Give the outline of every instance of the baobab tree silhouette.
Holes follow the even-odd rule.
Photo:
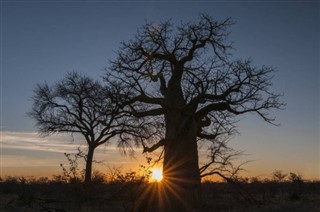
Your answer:
[[[150,152],[160,147],[164,147],[164,159],[163,163],[164,183],[168,185],[164,192],[168,203],[164,206],[166,210],[179,211],[185,210],[190,211],[196,208],[200,181],[197,143],[198,139],[204,139],[209,143],[215,143],[219,136],[227,135],[233,132],[232,126],[237,115],[249,113],[256,113],[266,122],[273,123],[274,119],[268,115],[268,110],[281,108],[284,104],[279,101],[280,95],[270,91],[273,68],[264,66],[258,68],[253,66],[251,60],[239,60],[231,61],[230,53],[231,45],[227,43],[228,27],[234,23],[229,17],[223,21],[215,21],[211,16],[201,14],[197,23],[183,23],[175,27],[170,20],[159,24],[147,23],[139,30],[132,40],[122,43],[116,59],[112,60],[111,68],[107,72],[106,80],[118,88],[118,94],[117,101],[122,102],[123,109],[137,118],[145,118],[164,117],[165,136],[150,148]]]

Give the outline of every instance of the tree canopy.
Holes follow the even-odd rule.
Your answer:
[[[229,18],[219,22],[207,15],[201,14],[196,22],[190,22],[174,25],[171,20],[159,24],[147,23],[140,28],[132,40],[122,42],[116,58],[111,61],[111,68],[107,72],[106,80],[118,90],[116,100],[120,102],[124,111],[138,118],[163,118],[165,133],[163,137],[148,150],[153,151],[163,145],[164,151],[164,180],[168,183],[177,186],[174,191],[182,196],[175,200],[190,198],[200,182],[200,171],[210,170],[207,167],[199,170],[197,144],[200,139],[212,144],[210,148],[214,151],[220,142],[226,137],[234,133],[236,128],[234,124],[239,114],[253,113],[258,114],[265,122],[274,123],[275,119],[269,115],[270,109],[279,109],[284,105],[279,101],[280,95],[271,91],[274,68],[266,66],[255,67],[250,59],[234,60],[231,53],[232,45],[226,41],[229,33],[228,29],[234,22]],[[182,210],[185,206],[181,203],[176,209]],[[211,150],[209,154],[215,156]]]
[[[197,138],[214,139],[222,132],[231,132],[234,128],[227,125],[234,123],[236,115],[252,112],[257,114],[269,123],[274,123],[274,118],[269,116],[269,110],[280,108],[284,105],[279,100],[280,95],[270,91],[274,71],[274,67],[254,67],[251,60],[232,60],[231,50],[232,46],[227,42],[228,28],[234,22],[229,18],[223,21],[216,21],[208,15],[200,15],[198,23],[183,23],[176,27],[169,21],[158,24],[146,23],[137,33],[133,40],[122,43],[116,59],[112,61],[111,73],[109,73],[107,78],[111,84],[121,84],[121,101],[135,117],[161,116],[166,115],[169,110],[183,111],[184,115],[194,117],[200,125]]]
[[[122,133],[121,116],[116,105],[112,103],[111,99],[108,95],[108,88],[100,82],[94,80],[87,76],[73,72],[67,74],[64,78],[53,85],[43,84],[38,84],[34,91],[33,106],[28,115],[36,120],[36,124],[41,134],[45,136],[62,133],[78,133],[84,136],[88,146],[88,150],[86,163],[86,172],[85,181],[90,181],[91,177],[91,167],[94,149],[100,145],[109,143],[111,139]]]

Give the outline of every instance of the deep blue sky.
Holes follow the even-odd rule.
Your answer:
[[[233,1],[229,3],[220,2],[170,1],[154,2],[138,1],[68,1],[2,1],[1,6],[1,118],[2,142],[6,140],[5,132],[35,132],[34,122],[26,116],[26,112],[31,109],[33,90],[37,83],[52,82],[62,78],[66,72],[74,70],[87,73],[94,77],[103,76],[104,68],[108,66],[108,60],[114,58],[120,42],[132,38],[138,27],[142,26],[146,20],[157,22],[171,18],[175,22],[196,20],[200,12],[209,14],[220,21],[230,16],[237,23],[230,28],[230,41],[234,42],[235,50],[232,55],[236,58],[251,58],[257,66],[265,65],[275,67],[278,71],[274,80],[273,90],[284,94],[283,101],[287,103],[286,109],[281,111],[272,111],[271,114],[277,117],[280,127],[270,126],[254,115],[240,117],[239,128],[241,135],[234,138],[231,142],[234,147],[246,151],[255,162],[248,167],[261,174],[265,174],[265,170],[279,169],[297,171],[312,177],[320,177],[319,122],[320,113],[319,80],[319,54],[320,4],[316,1],[290,1],[281,3],[276,1],[265,3],[257,1]],[[3,149],[2,156],[10,155]]]

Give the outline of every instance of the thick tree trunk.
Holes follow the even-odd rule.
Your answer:
[[[195,211],[197,208],[200,185],[200,179],[198,159],[198,154],[196,137],[197,129],[196,123],[192,117],[187,117],[176,113],[171,115],[171,117],[166,117],[166,142],[164,148],[164,163],[163,170],[164,174],[165,192],[163,200],[163,211]]]
[[[86,164],[85,174],[85,178],[84,182],[87,184],[91,182],[92,166],[93,156],[95,148],[94,146],[89,146],[88,149]]]

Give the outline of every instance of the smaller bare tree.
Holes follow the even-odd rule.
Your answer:
[[[94,152],[97,147],[103,144],[107,144],[111,139],[123,132],[123,126],[120,122],[122,117],[116,104],[112,103],[108,90],[107,86],[103,86],[100,82],[94,80],[87,76],[73,72],[66,75],[65,78],[51,86],[46,83],[42,84],[38,84],[34,92],[32,110],[27,114],[36,121],[36,125],[43,136],[62,133],[75,133],[83,135],[88,146],[88,151],[86,156],[85,183],[91,182],[92,165]]]

